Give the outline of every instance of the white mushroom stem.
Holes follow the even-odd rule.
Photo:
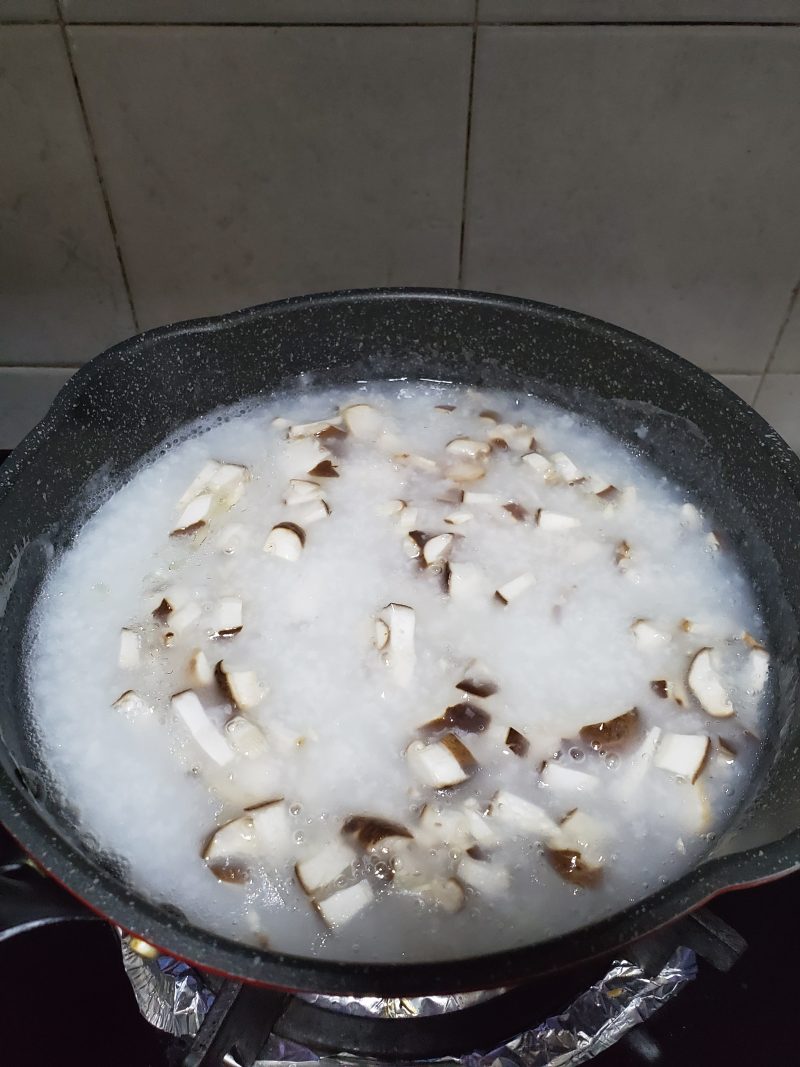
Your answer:
[[[303,529],[312,524],[327,518],[332,511],[324,499],[319,499],[306,502],[295,509],[295,515],[301,524]]]
[[[123,628],[120,633],[120,641],[118,659],[118,665],[123,669],[132,669],[139,665],[140,657],[140,641],[139,634],[131,629]]]
[[[212,460],[208,460],[203,466],[197,475],[189,485],[181,497],[178,502],[178,507],[183,508],[191,501],[205,490],[220,466],[219,462]]]
[[[399,499],[392,499],[380,504],[376,508],[376,514],[380,516],[394,517],[399,516],[407,505],[406,501]]]
[[[246,863],[243,870],[241,865],[236,864],[236,860],[248,860],[257,854],[258,846],[252,819],[246,814],[233,819],[216,830],[207,841],[203,851],[203,858],[222,881],[243,881],[247,879]]]
[[[209,661],[204,652],[198,649],[193,652],[189,662],[189,672],[192,683],[198,685],[203,686],[210,685],[213,680],[213,670]]]
[[[446,470],[446,475],[450,480],[460,484],[476,482],[484,477],[486,473],[486,467],[479,462],[472,460],[462,460],[449,464]]]
[[[356,853],[343,842],[337,839],[330,843],[319,852],[298,863],[295,868],[296,877],[302,888],[309,896],[313,896],[322,889],[334,883],[338,878],[351,869],[357,858]]]
[[[365,879],[352,886],[343,889],[320,901],[315,901],[315,907],[318,913],[328,927],[334,929],[343,925],[352,920],[356,915],[373,901],[374,895],[369,882]]]
[[[470,512],[458,510],[448,514],[444,519],[444,522],[450,525],[456,525],[456,526],[465,524],[473,519],[473,516]]]
[[[175,694],[171,699],[171,706],[174,712],[184,724],[199,747],[218,765],[224,766],[231,762],[234,754],[227,742],[210,718],[197,695],[191,689]]]
[[[631,625],[630,629],[638,644],[643,650],[650,651],[662,648],[671,641],[671,635],[659,629],[645,619],[638,619]]]
[[[216,610],[216,626],[215,631],[217,636],[224,637],[233,636],[242,629],[243,622],[242,603],[240,598],[231,596],[221,598],[218,602]]]
[[[706,736],[671,733],[665,733],[660,741],[653,760],[655,766],[686,779],[693,785],[706,764],[710,750],[711,740]]]
[[[551,455],[551,462],[560,477],[569,484],[573,484],[583,479],[584,475],[569,457],[564,452],[557,452]]]
[[[488,443],[461,437],[452,440],[445,446],[445,450],[449,453],[458,456],[473,459],[488,456],[492,450]]]
[[[557,839],[550,843],[553,848],[574,848],[590,865],[599,866],[605,858],[606,845],[610,837],[610,831],[607,824],[579,809],[574,809],[561,822]]]
[[[494,493],[473,491],[467,490],[464,492],[463,503],[467,505],[478,506],[494,506],[500,504],[500,497]]]
[[[311,437],[315,437],[332,427],[336,427],[342,425],[342,418],[337,415],[328,419],[320,420],[302,424],[296,424],[290,427],[288,434],[289,440],[293,441]]]
[[[481,893],[490,896],[500,896],[506,893],[510,886],[510,875],[507,869],[490,861],[479,861],[465,854],[460,860],[457,869],[457,877],[460,881]]]
[[[491,440],[503,440],[512,449],[519,452],[526,452],[536,446],[533,442],[534,434],[532,427],[522,424],[516,426],[508,423],[499,423],[489,428],[488,435]]]
[[[282,797],[246,808],[246,813],[251,817],[260,853],[276,864],[285,861],[293,851],[294,843],[291,821],[285,801]]]
[[[412,742],[406,750],[406,757],[410,769],[415,778],[423,784],[439,789],[455,786],[466,780],[477,766],[476,762],[469,749],[453,734],[449,734],[440,741],[429,744],[419,741]]]
[[[596,791],[600,783],[599,779],[593,775],[572,768],[564,767],[555,762],[548,762],[541,773],[541,782],[555,792],[567,792],[590,793]]]
[[[189,502],[182,511],[172,531],[173,536],[188,533],[206,524],[213,506],[213,496],[209,493],[204,493]]]
[[[765,687],[769,672],[769,656],[766,650],[762,647],[754,647],[749,654],[750,686],[756,693],[760,693]]]
[[[113,702],[112,706],[116,711],[120,712],[128,718],[132,720],[138,719],[151,715],[153,710],[141,696],[135,690],[128,690],[123,693]]]
[[[379,411],[369,404],[361,403],[351,405],[342,409],[342,417],[349,432],[356,438],[366,441],[374,441],[380,436],[383,425],[383,418]]]
[[[694,655],[688,673],[688,684],[693,693],[707,713],[715,717],[723,718],[732,716],[735,712],[729,696],[713,664],[711,648],[703,648]]]
[[[453,546],[455,535],[451,533],[444,533],[435,536],[426,541],[422,550],[422,555],[426,565],[430,566],[448,558]]]
[[[174,634],[178,634],[182,632],[195,622],[201,616],[201,609],[199,604],[195,601],[191,601],[179,609],[172,612],[169,617],[169,625],[170,629]]]
[[[293,562],[299,559],[305,543],[305,535],[302,528],[293,523],[279,523],[273,527],[263,546],[265,552],[284,560]]]
[[[537,452],[529,452],[521,457],[523,462],[541,476],[546,479],[550,478],[555,475],[555,470],[549,460],[544,456]]]
[[[317,483],[313,481],[302,479],[290,479],[289,487],[284,502],[288,506],[294,506],[316,500],[321,499],[323,494],[322,487]]]
[[[413,676],[416,656],[415,651],[415,610],[407,605],[390,603],[382,611],[379,619],[389,630],[389,640],[384,646],[386,661],[397,683],[403,687],[408,686]]]
[[[379,618],[375,620],[374,633],[374,645],[380,652],[389,644],[390,632],[388,625],[381,619]]]
[[[465,895],[463,885],[456,879],[433,878],[419,890],[419,895],[427,902],[442,909],[449,914],[453,914],[463,909],[465,902]]]
[[[216,665],[215,674],[221,689],[240,710],[248,710],[258,705],[263,697],[263,691],[257,676],[254,671],[234,666],[221,659]]]
[[[525,593],[535,584],[535,578],[529,571],[522,574],[498,587],[495,592],[495,597],[505,605],[508,605]]]
[[[647,733],[640,746],[630,756],[627,761],[627,766],[620,779],[614,783],[613,788],[616,795],[622,800],[627,800],[637,792],[648,773],[653,762],[654,756],[662,735],[660,727],[652,727]]]
[[[529,834],[540,840],[550,840],[558,835],[558,825],[541,807],[507,790],[499,790],[492,799],[489,810],[490,819],[510,828],[514,831]]]
[[[537,524],[540,529],[550,531],[562,531],[575,528],[581,525],[580,520],[572,516],[552,511],[548,509],[540,509],[537,513]]]
[[[268,747],[265,735],[257,725],[248,719],[240,715],[234,715],[225,725],[225,734],[233,750],[248,759],[256,758],[266,752]]]

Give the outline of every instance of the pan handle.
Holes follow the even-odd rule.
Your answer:
[[[0,943],[14,936],[51,924],[79,920],[95,920],[99,918],[70,894],[39,871],[5,831],[0,827]]]

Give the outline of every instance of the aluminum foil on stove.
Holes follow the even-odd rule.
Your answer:
[[[575,998],[564,1011],[511,1038],[494,1050],[438,1059],[425,1063],[474,1067],[578,1067],[615,1043],[624,1033],[648,1018],[697,976],[695,952],[681,946],[656,975],[648,975],[638,963],[618,960],[603,978]],[[154,1025],[174,1035],[196,1035],[215,996],[201,972],[164,955],[146,959],[132,950],[127,937],[122,935],[123,961],[143,1016]],[[304,994],[304,999],[319,1006],[349,1014],[388,1018],[411,1018],[455,1011],[500,994],[502,989],[487,992],[411,998],[359,998]],[[314,1062],[321,1067],[349,1067],[366,1061],[345,1053],[322,1056],[307,1048],[271,1034],[255,1067],[286,1067]],[[376,1060],[369,1060],[374,1067],[384,1067]],[[229,1055],[225,1063],[236,1063]]]

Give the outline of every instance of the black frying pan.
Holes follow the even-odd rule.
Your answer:
[[[21,444],[0,472],[0,561],[7,572],[0,585],[0,819],[38,863],[91,908],[163,949],[212,970],[286,988],[357,994],[405,995],[500,985],[569,965],[637,938],[723,890],[766,880],[800,867],[800,708],[798,704],[798,625],[800,621],[800,460],[750,407],[711,377],[650,341],[589,317],[537,303],[491,295],[429,290],[374,290],[303,297],[152,331],[124,342],[90,362],[62,390],[45,419]],[[773,665],[768,724],[753,780],[730,826],[695,868],[646,900],[574,933],[515,950],[460,961],[383,965],[334,962],[254,950],[196,927],[172,905],[145,899],[129,886],[121,863],[99,851],[77,828],[74,813],[50,789],[30,743],[23,660],[29,611],[47,563],[44,540],[64,548],[86,515],[85,501],[99,481],[120,485],[143,455],[182,424],[209,410],[291,385],[301,373],[311,373],[320,384],[389,377],[430,378],[537,393],[585,413],[648,458],[713,513],[753,583],[766,624]]]

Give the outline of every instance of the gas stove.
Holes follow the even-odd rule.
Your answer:
[[[3,1064],[30,1067],[77,1059],[123,1067],[248,1067],[261,1059],[308,1060],[311,1049],[319,1059],[346,1051],[354,1064],[376,1060],[401,1063],[444,1057],[475,1067],[488,1062],[481,1056],[521,1032],[533,1032],[547,1019],[549,1023],[613,970],[615,959],[610,957],[508,990],[494,990],[453,1001],[448,1011],[399,1010],[377,1017],[328,998],[294,996],[195,972],[207,996],[207,1008],[198,1033],[168,1034],[145,1021],[131,983],[132,968],[124,966],[119,933],[48,882],[44,889],[47,921],[39,922],[29,906],[31,896],[42,892],[43,877],[24,863],[11,839],[0,828],[0,967]],[[794,1011],[795,960],[800,947],[800,923],[796,916],[800,874],[743,892],[729,894],[623,951],[644,978],[657,974],[677,951],[687,951],[691,961],[678,992],[659,1010],[598,1055],[607,1067],[717,1063],[793,1062],[800,1054]],[[529,1058],[531,1064],[563,1061]]]

